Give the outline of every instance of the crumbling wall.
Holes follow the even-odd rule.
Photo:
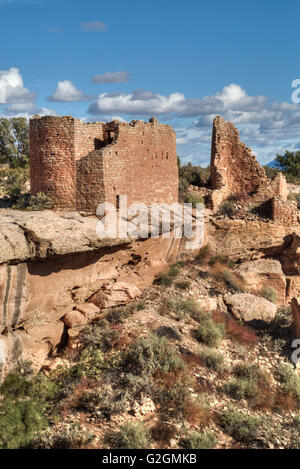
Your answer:
[[[217,210],[224,200],[231,195],[252,195],[262,190],[270,189],[270,184],[264,170],[257,161],[250,148],[239,140],[239,133],[235,126],[230,122],[226,122],[221,116],[216,116],[214,120],[212,136],[211,163],[211,187],[214,191],[212,195],[212,209]]]
[[[50,196],[56,208],[72,208],[95,211],[98,204],[105,201],[118,205],[120,195],[127,195],[128,203],[141,202],[147,205],[154,202],[174,203],[178,201],[178,172],[175,133],[170,126],[160,124],[153,118],[147,123],[140,121],[133,121],[128,124],[119,122],[86,124],[77,119],[66,117],[36,117],[30,121],[31,193],[44,192]]]
[[[284,200],[279,197],[273,197],[271,202],[272,204],[272,220],[277,224],[287,226],[292,226],[297,225],[298,221],[298,213],[297,204],[292,201]]]
[[[296,217],[294,207],[287,202],[288,190],[285,177],[280,173],[275,177],[273,181],[267,178],[264,170],[257,161],[250,148],[239,140],[239,133],[235,126],[230,122],[226,122],[221,116],[216,116],[213,124],[211,158],[211,187],[212,191],[210,198],[213,211],[216,212],[225,199],[232,195],[234,195],[251,198],[253,202],[262,203],[272,199],[275,195],[276,199],[272,206],[273,220],[281,223],[286,221],[290,225],[294,223]]]

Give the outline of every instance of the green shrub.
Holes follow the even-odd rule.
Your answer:
[[[200,358],[203,362],[206,367],[212,369],[218,373],[222,372],[224,369],[224,359],[223,355],[214,350],[204,350],[199,353]]]
[[[234,373],[236,377],[241,378],[258,381],[257,380],[261,377],[263,377],[263,374],[261,370],[258,365],[254,364],[238,363],[234,368]]]
[[[237,201],[236,197],[232,196],[233,197],[228,198],[221,206],[218,211],[218,215],[223,215],[229,217],[229,218],[235,216],[238,211],[238,210],[236,206],[236,201]]]
[[[181,290],[186,290],[190,287],[191,283],[190,281],[182,280],[184,281],[176,282],[175,287]]]
[[[161,326],[155,330],[154,333],[160,337],[166,337],[167,339],[181,341],[181,336],[173,327],[165,326]]]
[[[12,399],[7,397],[2,400],[0,407],[0,449],[11,449],[26,448],[30,443],[35,433],[43,428],[47,425],[47,421],[44,415],[44,405],[40,400],[24,399]]]
[[[3,174],[0,179],[0,188],[4,193],[6,195],[10,197],[14,201],[16,201],[26,189],[26,184],[29,179],[29,173],[28,169],[20,168],[15,169],[10,169]]]
[[[192,193],[186,193],[184,196],[184,203],[191,203],[193,208],[196,208],[196,204],[202,204],[204,203],[204,199],[196,194]]]
[[[13,208],[21,210],[43,211],[44,210],[53,208],[53,203],[51,199],[45,194],[40,192],[36,195],[32,195],[28,193],[22,194],[17,197],[13,206]]]
[[[105,437],[105,443],[111,447],[117,449],[147,449],[152,447],[152,441],[150,431],[144,424],[140,423],[127,423],[120,427],[119,431],[111,432],[107,433]]]
[[[215,447],[218,441],[214,433],[209,431],[205,431],[201,432],[194,431],[189,433],[186,437],[181,440],[181,445],[183,448],[190,449],[211,449]]]
[[[50,428],[42,432],[37,433],[34,437],[30,446],[34,449],[79,449],[83,447],[89,443],[93,440],[95,436],[92,432],[81,429],[79,427],[77,424],[65,424],[55,428]]]
[[[77,401],[77,406],[79,409],[83,409],[89,412],[95,413],[99,416],[100,414],[106,418],[110,418],[113,414],[117,414],[125,412],[129,406],[129,396],[127,392],[118,391],[113,389],[112,385],[105,383],[101,383],[99,388],[89,390],[80,395]]]
[[[129,317],[134,313],[134,305],[130,305],[125,307],[123,306],[112,308],[108,311],[108,313],[106,317],[107,321],[108,321],[114,324],[121,324]]]
[[[211,347],[218,346],[225,334],[225,325],[222,323],[215,323],[210,316],[206,319],[202,320],[199,326],[195,331],[195,336],[198,341],[203,343]]]
[[[174,264],[169,270],[167,273],[159,277],[156,281],[157,284],[165,286],[170,286],[178,275],[179,275],[181,266],[177,264]]]
[[[146,304],[145,302],[141,300],[142,301],[137,302],[134,306],[137,311],[140,311],[145,309],[147,305]]]
[[[82,351],[78,362],[69,368],[65,366],[57,368],[53,374],[53,378],[59,387],[61,396],[67,396],[73,392],[75,386],[80,382],[82,378],[91,378],[98,379],[102,375],[104,370],[113,366],[116,364],[109,362],[109,363],[105,360],[103,352],[99,349],[95,349],[88,347]]]
[[[238,400],[245,399],[250,399],[255,397],[258,393],[258,387],[257,383],[253,380],[242,378],[235,378],[231,380],[224,384],[223,388],[226,393],[231,397]]]
[[[219,422],[221,427],[224,431],[226,433],[233,437],[236,441],[248,443],[253,439],[254,439],[258,428],[261,424],[261,420],[259,418],[251,416],[243,412],[235,411],[232,407],[230,409],[222,411],[219,415]]]
[[[200,249],[199,253],[195,256],[195,260],[197,260],[200,264],[205,262],[207,258],[210,254],[211,246],[207,244]]]
[[[173,300],[168,302],[168,305],[176,315],[177,319],[181,319],[185,317],[190,317],[194,319],[199,322],[203,320],[208,315],[202,311],[199,306],[198,302],[191,298],[185,299],[181,296],[179,296]]]
[[[255,364],[251,364],[239,363],[234,368],[234,372],[235,378],[231,380],[224,384],[224,390],[227,394],[233,398],[238,400],[245,399],[252,399],[258,396],[259,392],[259,383],[265,384],[267,383],[263,374],[259,367]]]
[[[120,336],[120,334],[118,330],[111,327],[111,325],[106,321],[102,321],[95,324],[91,324],[86,326],[81,330],[80,335],[80,341],[87,347],[98,348],[104,352],[106,352],[111,349],[118,340]]]
[[[237,280],[231,272],[227,270],[224,270],[222,273],[222,277],[224,281],[228,287],[235,291],[238,291],[239,289],[239,285]]]
[[[273,303],[276,303],[278,298],[277,293],[272,287],[265,286],[261,289],[260,294],[260,296],[264,298]]]
[[[281,362],[278,366],[276,371],[276,375],[278,379],[282,386],[282,389],[285,394],[289,394],[293,396],[299,404],[300,402],[300,378],[295,372],[292,365],[288,363]]]
[[[124,355],[123,368],[130,372],[140,375],[152,375],[158,370],[166,372],[172,371],[178,369],[183,368],[184,364],[179,354],[165,337],[159,337],[155,334],[151,334],[146,338],[140,338],[134,341],[129,347],[128,353]]]
[[[293,422],[293,426],[297,429],[298,432],[300,432],[300,417],[299,415],[295,417]]]

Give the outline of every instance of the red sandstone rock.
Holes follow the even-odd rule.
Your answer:
[[[141,294],[141,291],[133,284],[122,282],[116,282],[104,285],[101,290],[94,295],[90,300],[93,303],[101,309],[115,306],[128,303],[130,301]]]
[[[64,318],[64,322],[68,327],[72,328],[78,326],[85,325],[87,321],[85,316],[81,313],[78,311],[74,310],[67,313]]]
[[[271,259],[261,259],[257,260],[245,262],[236,267],[235,271],[242,279],[246,287],[253,292],[259,292],[264,287],[272,287],[277,293],[277,304],[281,304],[285,303],[286,295],[286,279],[279,261]]]
[[[276,313],[277,309],[275,305],[267,300],[263,298],[247,293],[239,293],[235,294],[229,294],[224,297],[224,300],[229,309],[236,318],[248,322],[255,320],[261,320],[265,322],[269,323],[274,320]]]

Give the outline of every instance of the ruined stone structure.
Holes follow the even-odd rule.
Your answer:
[[[30,165],[31,191],[34,195],[41,191],[51,197],[55,207],[81,210],[94,211],[99,203],[106,201],[118,205],[120,195],[127,195],[128,203],[141,202],[148,204],[155,202],[171,203],[178,201],[178,175],[175,133],[170,126],[159,124],[155,118],[151,118],[149,122],[137,121],[126,123],[115,121],[108,123],[86,123],[71,117],[36,116],[30,120]]]
[[[277,224],[282,224],[286,226],[292,226],[297,225],[298,219],[298,210],[296,202],[281,199],[281,198],[276,196],[271,199],[272,209],[272,217],[273,221]]]
[[[231,122],[227,122],[220,116],[216,116],[213,124],[211,158],[211,189],[208,194],[213,211],[216,212],[220,206],[228,197],[232,195],[251,198],[252,201],[259,203],[270,202],[271,216],[274,222],[279,225],[292,226],[297,225],[298,221],[298,211],[295,203],[287,200],[288,192],[286,180],[284,176],[280,173],[272,180],[268,179],[264,170],[257,161],[250,148],[239,140],[239,132]]]

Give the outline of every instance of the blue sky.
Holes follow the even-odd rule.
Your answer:
[[[234,0],[203,1],[199,0],[138,0],[110,2],[99,0],[0,0],[0,94],[5,92],[6,104],[0,105],[0,115],[8,117],[41,114],[73,115],[86,120],[147,119],[153,115],[173,126],[177,133],[178,153],[184,162],[192,161],[196,164],[208,164],[210,153],[211,126],[214,115],[219,114],[234,122],[240,130],[242,140],[250,146],[262,163],[272,160],[277,152],[300,149],[300,105],[291,102],[292,81],[300,77],[299,19],[300,15],[300,0],[266,0],[246,2]]]

